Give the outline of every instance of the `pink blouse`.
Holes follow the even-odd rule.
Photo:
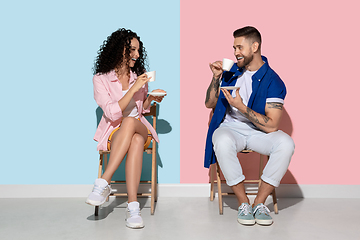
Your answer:
[[[106,74],[97,74],[93,77],[94,95],[95,100],[104,112],[93,139],[98,142],[97,150],[107,150],[107,141],[112,131],[119,126],[122,118],[122,111],[118,103],[118,102],[123,96],[122,89],[122,85],[116,76],[115,71],[113,70]],[[150,123],[146,119],[143,114],[150,111],[150,105],[145,111],[143,108],[143,103],[147,96],[148,88],[148,84],[145,84],[141,89],[134,94],[133,99],[135,100],[138,110],[140,120],[150,131],[154,140],[159,142],[159,140],[156,132]],[[135,83],[137,76],[135,73],[130,71],[130,77],[129,88]]]

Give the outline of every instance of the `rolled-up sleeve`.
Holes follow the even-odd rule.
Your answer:
[[[97,104],[100,106],[104,113],[107,118],[111,121],[115,121],[121,118],[123,114],[121,109],[117,101],[111,99],[109,90],[105,87],[105,85],[103,81],[99,75],[95,75],[93,78],[94,94],[94,98]]]
[[[275,76],[273,80],[270,84],[268,88],[267,97],[266,102],[278,102],[284,104],[284,100],[286,95],[286,89],[285,85],[281,79],[276,75]]]

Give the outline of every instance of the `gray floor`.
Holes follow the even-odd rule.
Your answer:
[[[217,197],[213,203],[207,198],[159,198],[154,215],[150,215],[149,200],[141,197],[142,214],[145,224],[145,228],[140,230],[134,230],[126,227],[124,222],[125,198],[113,198],[101,208],[98,218],[93,215],[94,208],[84,203],[85,199],[72,198],[54,199],[0,199],[1,208],[0,213],[0,240],[33,239],[110,239],[142,239],[147,240],[158,239],[214,239],[218,240],[223,239],[293,239],[360,240],[360,214],[359,199],[310,199],[288,198],[279,199],[279,215],[271,213],[274,219],[274,224],[267,227],[255,225],[251,226],[243,226],[237,223],[236,219],[237,213],[235,209],[237,204],[234,197],[224,197],[224,215],[219,215]],[[270,201],[267,206],[272,210],[272,205]]]

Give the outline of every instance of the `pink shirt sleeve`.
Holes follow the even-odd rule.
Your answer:
[[[95,75],[93,78],[94,92],[94,96],[96,103],[100,106],[104,113],[107,118],[111,121],[115,121],[121,118],[122,116],[122,111],[117,101],[114,101],[110,96],[105,84],[99,75]]]

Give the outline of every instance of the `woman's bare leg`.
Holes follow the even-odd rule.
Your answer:
[[[143,137],[139,134],[136,133],[133,137],[127,156],[126,161],[125,171],[126,177],[126,184],[128,196],[128,201],[129,203],[135,201],[137,201],[137,193],[140,181],[142,169],[144,146],[145,141]]]
[[[110,183],[113,175],[129,150],[133,137],[136,133],[143,137],[144,141],[147,137],[147,128],[140,121],[132,117],[128,117],[123,119],[120,129],[113,135],[111,143],[111,152],[108,165],[102,177],[104,179],[109,183]]]

